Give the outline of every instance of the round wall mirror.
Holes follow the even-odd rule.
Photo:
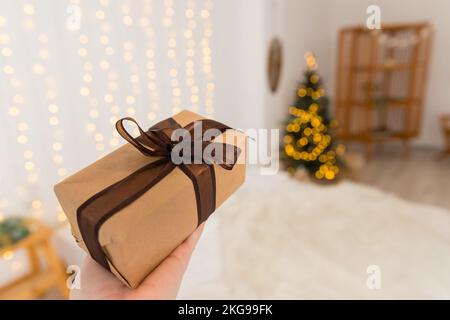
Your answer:
[[[276,92],[278,88],[282,69],[283,61],[283,55],[281,42],[278,38],[274,38],[270,43],[268,55],[268,62],[267,67],[269,86],[272,93]]]

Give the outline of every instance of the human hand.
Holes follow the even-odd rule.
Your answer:
[[[150,273],[138,287],[134,289],[130,289],[113,275],[105,270],[100,266],[89,256],[85,258],[81,271],[81,288],[71,291],[71,299],[175,299],[177,295],[184,274],[186,270],[192,253],[200,237],[204,227],[204,222],[155,269]]]

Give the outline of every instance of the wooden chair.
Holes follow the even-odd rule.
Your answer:
[[[7,257],[20,250],[26,250],[30,269],[27,274],[19,278],[0,288],[0,299],[15,299],[13,300],[39,298],[55,286],[66,300],[69,293],[66,283],[66,275],[64,266],[59,259],[51,243],[52,230],[36,220],[28,220],[27,223],[34,228],[29,236],[12,245],[0,249],[0,257]],[[41,264],[40,253],[42,253],[42,257],[45,262],[45,269]]]

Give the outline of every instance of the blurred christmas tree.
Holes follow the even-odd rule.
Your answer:
[[[329,108],[329,100],[325,95],[321,80],[317,72],[317,65],[315,57],[311,52],[306,52],[305,57],[307,68],[305,75],[305,81],[299,85],[296,102],[289,109],[289,116],[285,124],[285,132],[283,138],[283,149],[281,153],[281,158],[285,166],[290,173],[295,173],[297,169],[303,168],[312,176],[319,180],[334,180],[338,174],[342,163],[340,159],[346,148],[342,145],[336,146],[333,138],[331,132],[334,122],[330,117]]]

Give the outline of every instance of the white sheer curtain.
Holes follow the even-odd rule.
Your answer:
[[[211,17],[213,12],[212,0],[77,0],[2,0],[0,4],[0,160],[0,215],[30,215],[52,222],[64,220],[51,189],[55,183],[123,143],[114,133],[113,125],[117,118],[129,115],[135,117],[144,127],[185,107],[212,117],[214,111],[214,93],[215,87],[210,43],[213,35]]]

